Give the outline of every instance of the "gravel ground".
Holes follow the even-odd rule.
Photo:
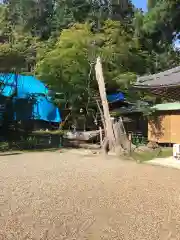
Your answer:
[[[85,156],[71,152],[61,153],[55,152],[51,153],[45,152],[43,153],[27,153],[9,156],[0,156],[0,240],[8,239],[17,240],[31,239],[36,240],[94,240],[105,239],[109,240],[114,239],[121,240],[155,240],[160,239],[165,240],[180,239],[180,174],[179,170],[151,166],[109,158],[103,159],[98,156]]]

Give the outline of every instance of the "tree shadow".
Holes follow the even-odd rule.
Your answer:
[[[0,156],[8,156],[21,155],[23,153],[0,153]]]
[[[152,114],[154,115],[149,116],[148,123],[149,121],[149,126],[148,128],[151,138],[155,139],[157,142],[163,137],[165,133],[165,129],[163,125],[163,124],[165,117],[165,116],[157,114]]]

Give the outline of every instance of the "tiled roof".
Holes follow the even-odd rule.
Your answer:
[[[180,66],[163,72],[161,72],[157,74],[149,75],[137,78],[137,81],[134,86],[138,88],[155,88],[159,87],[159,88],[163,87],[167,87],[180,86]]]

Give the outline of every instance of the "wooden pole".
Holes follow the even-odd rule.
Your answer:
[[[103,144],[103,140],[102,129],[103,128],[99,127],[100,137],[100,142],[101,148]]]
[[[104,116],[103,113],[103,112],[97,99],[96,101],[97,105],[100,113],[101,119],[104,129],[105,130],[106,129]]]
[[[109,109],[106,92],[104,79],[103,75],[103,71],[100,57],[98,57],[96,63],[95,67],[96,77],[98,83],[100,95],[102,103],[104,116],[105,124],[105,131],[106,143],[108,143],[109,147],[108,145],[109,150],[113,150],[114,151],[116,146],[116,142],[113,130],[113,127],[110,115]]]
[[[132,145],[132,133],[129,133],[129,145],[130,143],[129,151],[131,155]]]

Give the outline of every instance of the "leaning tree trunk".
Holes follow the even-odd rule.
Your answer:
[[[128,151],[130,145],[123,125],[122,119],[115,123],[112,120],[110,116],[109,107],[107,99],[105,84],[103,75],[103,71],[100,57],[98,57],[97,60],[95,67],[96,77],[98,83],[101,100],[102,101],[103,111],[104,112],[100,111],[102,120],[103,122],[104,130],[105,134],[104,143],[102,147],[104,151],[105,152],[112,151],[118,153],[122,152],[124,150]]]
[[[106,151],[108,147],[109,149],[110,150],[115,151],[116,145],[116,141],[113,129],[113,127],[109,111],[109,108],[107,99],[105,86],[102,67],[100,56],[99,58],[98,56],[95,68],[97,82],[98,82],[99,89],[101,100],[102,102],[105,125],[105,133],[104,150]]]

